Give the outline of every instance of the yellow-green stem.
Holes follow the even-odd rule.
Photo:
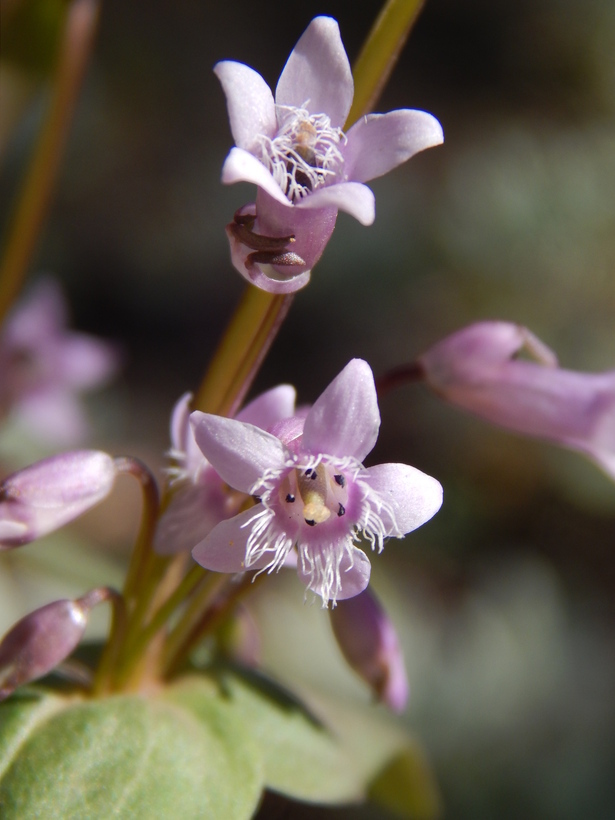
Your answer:
[[[232,416],[238,409],[261,365],[292,303],[293,295],[274,295],[248,285],[225,332],[194,401],[194,408],[219,415]]]
[[[203,619],[203,613],[208,611],[212,603],[225,587],[232,583],[232,576],[211,572],[202,581],[179,621],[167,637],[165,643],[163,661],[163,666],[166,667],[168,659],[174,657],[184,645],[187,639],[192,633],[195,627]]]
[[[171,616],[186,600],[205,577],[208,572],[198,565],[195,563],[158,609],[144,628],[134,636],[128,636],[122,649],[125,660],[115,677],[115,684],[118,688],[122,688],[122,682],[127,679],[155,636],[165,628]]]
[[[182,665],[196,646],[207,634],[211,634],[219,625],[234,609],[239,602],[255,588],[255,584],[260,582],[266,578],[269,574],[261,573],[246,573],[242,579],[230,586],[228,594],[212,601],[210,606],[204,609],[199,620],[195,622],[189,631],[184,631],[183,641],[176,640],[172,646],[168,646],[165,654],[166,662],[164,670],[164,677],[168,679],[180,670]]]
[[[72,117],[94,36],[99,10],[99,0],[74,0],[68,8],[48,114],[37,143],[15,212],[9,227],[0,274],[0,323],[7,313],[20,290],[35,248],[44,220],[64,150]]]
[[[353,67],[355,90],[353,102],[346,124],[347,129],[362,116],[373,110],[391,74],[416,19],[425,0],[388,0],[375,22]]]
[[[102,655],[96,675],[94,691],[99,693],[110,687],[110,679],[117,661],[121,658],[123,645],[136,630],[135,621],[146,614],[147,605],[155,591],[156,579],[162,572],[167,560],[154,555],[151,549],[151,543],[158,516],[159,504],[158,488],[154,477],[143,463],[136,459],[128,457],[117,457],[114,462],[119,472],[129,473],[140,481],[143,495],[143,505],[140,525],[123,590],[123,598],[128,618],[121,621],[114,619],[108,640]]]

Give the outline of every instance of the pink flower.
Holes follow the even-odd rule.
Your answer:
[[[84,450],[64,453],[45,459],[13,474],[0,482],[0,551],[28,543],[57,529],[76,518],[101,501],[111,492],[117,473],[117,468],[113,458],[104,452]]]
[[[0,414],[9,411],[38,438],[56,445],[66,446],[82,440],[88,434],[88,424],[77,394],[103,384],[118,368],[118,355],[111,345],[92,336],[67,330],[67,321],[65,300],[57,283],[50,277],[40,281],[10,315],[0,335]]]
[[[331,610],[331,623],[333,632],[345,658],[349,664],[370,686],[378,699],[397,712],[403,711],[408,700],[409,688],[402,653],[394,627],[383,608],[370,590],[366,589],[360,594],[348,600],[341,601],[338,606]]]
[[[279,422],[268,432],[244,422],[196,412],[191,415],[197,444],[224,481],[240,491],[257,497],[256,505],[217,525],[193,551],[194,559],[207,569],[231,573],[252,569],[279,570],[295,546],[298,552],[297,572],[309,589],[321,596],[324,605],[359,594],[369,584],[370,560],[355,544],[360,535],[380,552],[386,537],[401,537],[430,519],[441,506],[442,488],[436,480],[405,464],[387,464],[366,468],[361,463],[377,442],[380,418],[372,372],[366,362],[355,358],[344,368],[304,416],[296,416]]]
[[[171,498],[158,524],[154,540],[154,547],[159,554],[168,555],[191,549],[200,541],[221,521],[235,515],[245,500],[244,496],[230,491],[198,447],[189,421],[191,394],[187,393],[181,397],[174,409],[171,420],[171,437],[172,447],[169,453],[177,465],[168,470],[173,477],[173,488]],[[238,413],[237,418],[266,430],[279,421],[292,415],[295,402],[295,389],[289,385],[280,385],[256,398]]]
[[[313,19],[293,50],[281,74],[274,97],[262,77],[248,66],[232,61],[219,62],[214,69],[226,95],[231,128],[236,144],[223,165],[222,180],[226,185],[244,180],[258,185],[256,202],[241,208],[227,229],[233,264],[248,281],[271,293],[289,293],[305,286],[334,229],[338,208],[349,213],[364,225],[371,225],[375,217],[374,195],[364,183],[386,173],[420,151],[443,142],[442,128],[436,119],[426,112],[406,109],[363,117],[345,134],[342,130],[353,100],[354,88],[350,66],[342,43],[337,22],[328,16]]]
[[[419,358],[427,382],[447,400],[499,425],[523,434],[548,440],[584,453],[615,479],[615,370],[594,374],[576,372],[558,368],[556,355],[526,328],[509,322],[487,321],[474,324],[455,333],[435,345]],[[516,357],[525,347],[539,362],[521,360]]]

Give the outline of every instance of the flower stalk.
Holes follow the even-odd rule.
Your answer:
[[[37,240],[43,225],[67,140],[70,124],[93,43],[99,12],[99,0],[74,0],[68,7],[62,40],[59,49],[59,58],[49,110],[45,124],[40,134],[9,231],[3,262],[0,271],[0,322],[5,317],[20,289],[35,249]]]
[[[416,20],[424,4],[424,0],[390,0],[384,6],[375,22],[353,67],[355,90],[354,100],[346,124],[346,129],[353,124],[361,117],[373,110],[392,72]]]

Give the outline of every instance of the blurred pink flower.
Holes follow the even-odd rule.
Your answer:
[[[555,354],[526,328],[512,323],[497,321],[486,321],[471,325],[451,335],[429,349],[418,361],[429,385],[447,400],[489,421],[523,434],[548,440],[584,453],[601,467],[610,477],[615,478],[615,370],[595,374],[576,372],[559,368]],[[518,354],[524,349],[535,356],[536,362],[518,359]]]
[[[248,281],[272,293],[289,293],[305,286],[334,229],[338,208],[349,213],[366,226],[375,219],[374,195],[363,183],[385,174],[423,149],[442,143],[443,135],[439,122],[427,112],[406,109],[362,117],[346,134],[342,130],[352,104],[354,89],[352,74],[336,20],[323,16],[313,19],[292,52],[280,76],[274,97],[262,77],[247,65],[223,60],[214,67],[226,96],[231,128],[236,145],[227,156],[222,173],[222,183],[251,182],[258,186],[256,202],[243,207],[227,228],[233,264]]]
[[[110,344],[89,335],[68,330],[66,303],[58,283],[51,278],[44,278],[38,282],[12,312],[0,333],[0,414],[11,412],[22,425],[35,437],[57,446],[70,446],[83,440],[89,432],[89,426],[78,393],[95,388],[105,383],[117,370],[119,359],[118,351]]]
[[[442,488],[435,479],[405,464],[385,464],[367,468],[361,463],[377,442],[380,418],[372,372],[367,363],[355,358],[344,368],[305,415],[283,420],[268,432],[244,422],[196,412],[191,415],[196,442],[223,480],[231,486],[258,499],[256,505],[217,525],[193,551],[194,559],[207,569],[231,573],[252,569],[279,570],[295,547],[298,551],[297,572],[309,589],[322,597],[323,605],[357,595],[368,585],[371,567],[368,557],[354,544],[360,535],[381,552],[385,537],[402,537],[431,518],[441,506]]]

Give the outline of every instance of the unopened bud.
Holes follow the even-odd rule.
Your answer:
[[[378,699],[397,712],[403,711],[408,700],[409,688],[402,653],[394,626],[371,591],[367,589],[357,596],[336,602],[337,606],[330,610],[331,624],[339,646],[347,662],[370,686]]]
[[[4,700],[18,687],[46,675],[71,654],[79,643],[83,635],[91,608],[117,594],[105,587],[92,590],[81,598],[74,600],[63,599],[49,604],[29,614],[16,623],[0,642],[0,701]]]
[[[74,519],[105,498],[111,491],[117,472],[113,458],[105,452],[83,450],[59,454],[36,463],[9,476],[0,483],[0,549],[7,549],[28,543],[57,529]]]
[[[615,370],[595,374],[570,371],[558,367],[555,354],[525,327],[507,322],[489,321],[474,324],[455,333],[433,346],[418,359],[428,384],[445,399],[491,422],[522,434],[551,441],[586,454],[615,479]],[[522,351],[532,355],[534,361],[517,358]]]

